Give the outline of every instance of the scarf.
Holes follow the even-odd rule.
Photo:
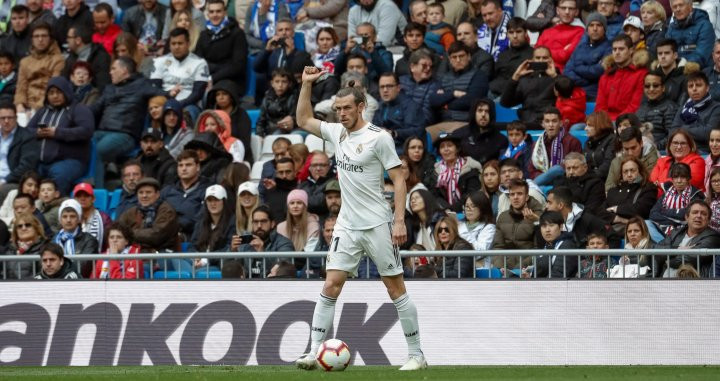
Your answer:
[[[7,77],[1,79],[0,82],[0,91],[1,93],[5,86],[15,78],[15,72],[11,72]]]
[[[649,245],[649,238],[645,238],[641,239],[637,246],[633,247],[633,245],[629,243],[626,243],[625,248],[626,249],[630,250],[645,249],[649,248],[648,243]],[[628,242],[627,237],[626,238],[625,242]]]
[[[147,228],[151,227],[156,217],[157,211],[160,204],[160,200],[157,200],[156,202],[146,207],[138,205],[138,210],[142,213],[143,217],[142,226],[143,228]]]
[[[28,242],[22,241],[24,242],[17,242],[17,251],[19,255],[21,255],[28,251],[32,246],[35,243],[33,242]]]
[[[73,232],[69,233],[63,230],[57,233],[55,237],[54,242],[62,246],[64,250],[66,256],[76,255],[75,248],[75,241],[74,243],[75,237],[80,233],[80,227],[77,227]]]
[[[508,144],[508,146],[503,154],[501,155],[500,160],[507,159],[505,158],[510,158],[517,159],[517,157],[521,154],[524,149],[526,145],[526,141],[524,140],[516,147],[515,148],[512,144]]]
[[[96,209],[94,209],[92,216],[82,223],[82,231],[89,234],[95,238],[98,242],[99,248],[103,248],[104,226],[103,221],[100,212]]]
[[[206,21],[206,28],[215,36],[224,28],[228,26],[229,22],[229,20],[227,16],[226,16],[219,25],[216,26],[212,24],[213,23],[209,20]]]
[[[101,272],[99,276],[99,279],[108,279],[110,276],[109,268],[110,266],[110,261],[108,260],[103,260],[101,267]],[[120,260],[119,262],[121,269],[121,273],[124,279],[124,260]],[[128,245],[120,254],[128,254],[132,246]]]
[[[678,210],[685,208],[689,204],[691,195],[692,187],[688,185],[682,192],[678,192],[676,188],[672,186],[668,189],[663,197],[662,203],[663,209]],[[671,234],[674,228],[675,227],[671,225],[661,226],[666,237]]]
[[[258,12],[259,6],[259,2],[255,2],[252,11],[251,18],[250,33],[255,37],[261,39],[264,43],[274,36],[275,32],[275,22],[277,17],[278,9],[275,0],[272,0],[269,8],[265,16],[266,20],[260,26]]]
[[[560,164],[564,156],[562,141],[564,138],[565,132],[565,128],[560,128],[558,135],[553,140],[551,144],[551,152],[549,157],[545,144],[545,132],[543,132],[533,148],[532,159],[533,166],[538,170],[544,173],[552,166]]]
[[[497,61],[500,53],[508,48],[509,44],[507,33],[507,24],[510,19],[510,15],[506,12],[503,12],[503,18],[495,33],[484,23],[478,30],[478,46],[493,56],[494,61]]]
[[[707,107],[711,102],[711,97],[709,93],[707,95],[697,102],[689,98],[685,103],[681,111],[681,117],[682,121],[686,124],[690,124],[698,121],[699,117],[698,113]]]
[[[451,205],[462,197],[458,188],[458,182],[461,170],[466,161],[465,158],[460,157],[456,161],[453,167],[448,167],[445,161],[441,161],[439,162],[441,173],[438,178],[437,187],[440,188],[445,188],[447,197],[447,202]]]
[[[87,94],[92,90],[92,85],[90,84],[85,84],[87,85],[78,86],[74,87],[74,95],[75,99],[78,103],[82,102],[82,101]]]
[[[315,66],[321,68],[325,70],[330,74],[334,73],[335,65],[334,67],[334,62],[338,55],[339,55],[340,49],[338,46],[334,46],[325,54],[315,52],[313,55],[313,62]]]

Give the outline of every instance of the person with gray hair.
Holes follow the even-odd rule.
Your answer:
[[[673,11],[673,16],[669,24],[665,37],[676,41],[678,46],[678,51],[680,58],[684,58],[688,61],[696,62],[703,68],[710,66],[712,62],[711,55],[715,38],[714,26],[710,23],[708,13],[701,9],[693,9],[693,0],[672,0],[671,4]]]
[[[593,172],[588,170],[588,165],[585,157],[582,153],[576,152],[571,152],[564,156],[563,162],[565,169],[565,176],[555,179],[554,183],[554,187],[567,187],[572,194],[572,202],[583,205],[585,210],[595,215],[600,215],[602,211],[602,206],[606,196],[604,190],[603,183],[604,179],[600,179]]]
[[[358,72],[348,71],[341,76],[341,91],[346,88],[353,87],[361,90],[364,95],[366,104],[362,114],[364,120],[372,120],[375,113],[379,107],[379,103],[373,96],[368,93],[368,81],[365,75]],[[319,102],[314,109],[315,113],[324,115],[326,118],[331,119],[335,116],[334,109],[333,109],[337,95],[333,95],[330,99]]]

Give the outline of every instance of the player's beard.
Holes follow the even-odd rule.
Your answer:
[[[345,128],[349,130],[354,128],[356,125],[359,119],[357,115],[354,115],[349,117],[349,121],[345,123],[342,123]]]

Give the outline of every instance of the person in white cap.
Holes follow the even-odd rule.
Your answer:
[[[228,248],[235,230],[233,206],[229,204],[227,193],[224,187],[220,185],[212,185],[205,190],[204,205],[201,212],[201,216],[195,225],[193,230],[189,252],[207,252],[226,251]],[[199,270],[204,269],[206,265],[216,266],[219,270],[219,260],[210,260],[209,263],[207,258],[196,258],[194,261],[194,267]]]
[[[62,229],[56,234],[52,240],[59,245],[63,247],[64,255],[70,257],[76,254],[95,254],[99,253],[99,245],[97,240],[91,235],[82,231],[81,222],[82,208],[79,202],[74,199],[68,199],[62,202],[58,210],[58,218]],[[92,261],[81,263],[82,268],[81,272],[84,277],[89,277],[92,270]]]
[[[254,210],[261,204],[259,194],[259,184],[249,181],[243,183],[238,187],[236,205],[236,229],[237,233],[247,232],[252,231],[251,217]],[[239,235],[237,236],[238,242],[232,250],[236,250],[239,245]],[[236,241],[234,237],[233,242]]]
[[[623,26],[623,32],[630,37],[636,49],[646,49],[644,28],[642,22],[639,17],[635,16],[630,16],[625,19]]]

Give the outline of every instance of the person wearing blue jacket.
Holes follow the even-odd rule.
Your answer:
[[[675,40],[678,45],[678,52],[680,57],[693,62],[699,63],[703,69],[712,63],[711,55],[715,39],[715,35],[713,25],[709,22],[709,17],[706,11],[699,9],[693,9],[693,4],[692,0],[673,0],[672,4],[674,8],[672,20],[669,25],[666,34],[666,38]]]
[[[410,97],[400,93],[400,86],[398,76],[392,72],[388,72],[380,75],[379,84],[381,102],[379,109],[375,112],[372,123],[388,130],[394,139],[396,150],[400,152],[406,139],[412,136],[415,136],[424,140],[426,121],[423,113],[418,104],[412,101]]]
[[[576,47],[565,67],[563,74],[573,80],[576,86],[580,86],[585,90],[588,101],[594,101],[597,95],[599,79],[605,71],[602,65],[603,58],[611,54],[612,48],[610,41],[606,38],[607,20],[603,15],[597,12],[593,12],[588,16],[587,21],[588,26],[586,34],[587,40],[583,39]]]
[[[74,183],[85,174],[90,157],[90,141],[95,129],[95,122],[93,114],[88,107],[75,101],[72,85],[65,77],[53,77],[48,82],[45,99],[45,105],[37,111],[26,127],[36,136],[40,143],[39,158],[39,174],[43,177],[48,177],[53,179],[62,195],[68,195]]]

